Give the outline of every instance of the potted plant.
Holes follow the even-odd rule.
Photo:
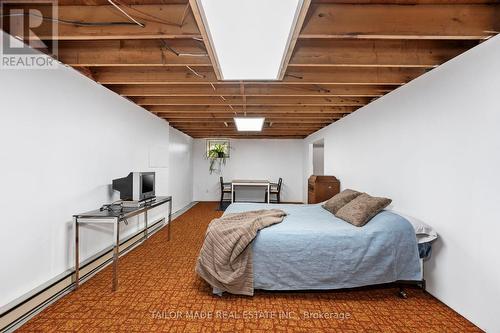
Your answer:
[[[226,165],[227,155],[227,146],[223,144],[214,144],[210,149],[207,154],[207,158],[209,159],[209,171],[211,175],[215,170],[218,173],[220,173],[222,165]]]

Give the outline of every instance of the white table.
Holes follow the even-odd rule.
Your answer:
[[[267,191],[267,203],[270,203],[270,182],[267,180],[233,180],[231,183],[231,201],[233,204],[234,200],[234,190],[235,186],[247,186],[252,187],[259,186],[266,187]]]

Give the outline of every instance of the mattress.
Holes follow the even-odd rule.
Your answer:
[[[363,227],[356,227],[334,216],[319,205],[232,203],[224,213],[234,213],[259,209],[278,208],[288,213],[283,222],[261,230],[252,244],[254,284],[254,289],[277,290],[315,290],[349,288],[386,283],[402,280],[421,280],[421,270],[416,237],[412,225],[402,217],[392,212],[382,211]]]

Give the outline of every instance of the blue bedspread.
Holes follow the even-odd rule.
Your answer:
[[[318,205],[311,205],[234,203],[227,208],[226,213],[233,213],[259,209],[278,208],[288,213],[283,222],[261,230],[253,243],[254,289],[277,290],[300,290],[348,288],[392,282],[399,280],[420,280],[420,264],[415,233],[410,223],[399,215],[386,211],[381,212],[362,228],[356,227],[336,217]]]

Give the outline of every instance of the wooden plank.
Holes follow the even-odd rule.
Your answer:
[[[402,85],[412,80],[428,71],[428,69],[420,68],[402,68],[380,67],[375,68],[371,67],[367,68],[359,67],[290,67],[285,76],[284,80],[287,84],[298,83],[303,84],[308,83],[312,84],[316,83],[337,84],[354,84],[367,85],[371,84]]]
[[[296,45],[289,67],[298,66],[353,66],[376,67],[434,67],[452,58],[477,45],[477,41],[468,41],[400,40],[319,40],[300,40]],[[99,41],[60,41],[59,46],[59,60],[72,66],[211,66],[210,59],[202,42],[190,39],[178,40],[143,40]],[[182,54],[177,55],[168,48]]]
[[[302,139],[306,137],[310,134],[287,135],[281,134],[261,134],[253,135],[249,133],[248,134],[228,133],[223,136],[219,135],[217,132],[197,133],[194,132],[182,131],[186,134],[196,139],[201,139],[221,137],[235,139]]]
[[[374,97],[381,96],[393,89],[393,87],[380,85],[365,86],[349,85],[351,86],[331,85],[269,85],[261,84],[251,85],[245,84],[245,96],[294,96],[298,97],[317,96],[358,97]],[[230,84],[216,85],[212,86],[208,84],[194,84],[192,85],[110,85],[109,88],[122,96],[132,97],[143,96],[155,96],[159,97],[164,96],[241,96],[240,86],[237,84],[232,85]]]
[[[330,123],[334,119],[340,119],[340,116],[335,117],[319,118],[290,118],[283,116],[278,118],[265,116],[265,122],[272,122],[278,124],[319,124]],[[168,117],[163,116],[160,118],[167,119],[171,123],[193,124],[197,124],[204,123],[202,124],[220,123],[218,124],[225,122],[229,124],[234,123],[234,119],[231,117],[207,117],[203,118],[199,117],[193,118],[179,118],[167,116]]]
[[[135,5],[122,8],[129,14],[144,25],[144,27],[137,25],[118,25],[78,26],[71,24],[58,24],[57,35],[52,35],[51,25],[47,23],[33,29],[37,38],[48,40],[52,39],[65,40],[93,40],[126,39],[166,39],[189,38],[201,38],[200,32],[193,16],[190,12],[185,16],[186,5],[180,4],[163,4],[161,5]],[[131,22],[119,11],[111,5],[101,6],[58,6],[58,19],[88,23],[107,22]],[[38,8],[45,17],[53,17],[47,7],[42,5],[35,7],[30,5],[30,8]]]
[[[217,57],[212,39],[210,33],[208,25],[205,21],[206,21],[205,15],[201,6],[198,6],[197,0],[188,0],[193,14],[203,38],[207,50],[209,54],[210,59],[213,66],[213,70],[217,78],[217,79],[221,80],[223,78],[220,65]]]
[[[307,12],[311,2],[311,0],[302,0],[301,6],[297,14],[294,19],[293,28],[289,39],[286,46],[286,51],[282,60],[278,74],[278,79],[282,80],[284,76],[287,69],[299,35],[306,17]],[[197,0],[190,0],[195,1]]]
[[[151,40],[104,40],[82,41],[60,41],[58,47],[58,59],[64,63],[73,66],[159,66],[212,66],[209,58],[204,46],[203,42],[191,39],[165,40],[153,39]]]
[[[248,113],[248,116],[257,117],[261,116],[266,118],[266,120],[287,121],[293,122],[302,121],[321,122],[333,119],[340,119],[345,113],[331,113],[315,114],[309,113],[299,114],[277,113]],[[185,121],[201,122],[210,120],[214,120],[214,121],[222,119],[225,121],[227,120],[232,122],[235,114],[230,113],[216,114],[212,113],[198,114],[172,113],[153,113],[162,118],[169,119],[173,121],[180,121],[187,122]]]
[[[126,4],[133,5],[142,5],[149,4],[153,5],[164,4],[183,4],[187,6],[188,0],[121,0],[121,2]],[[91,6],[106,5],[110,3],[106,0],[58,0],[58,6],[67,6],[86,5]]]
[[[255,134],[250,132],[245,133],[241,133],[236,131],[229,131],[225,132],[217,131],[194,131],[180,130],[193,138],[233,138],[256,139],[275,138],[279,139],[292,138],[304,138],[313,133],[315,131],[301,132],[278,133],[266,132],[260,132]]]
[[[488,31],[499,31],[499,18],[498,5],[471,5],[465,4],[443,5],[417,5],[409,6],[395,5],[341,4],[316,4],[310,6],[309,17],[301,31],[300,38],[350,38],[405,39],[448,39],[475,40],[484,39],[491,35]]]
[[[477,45],[478,41],[437,40],[369,40],[347,39],[334,40],[326,39],[318,39],[310,40],[306,39],[298,42],[289,66],[333,66],[392,67],[421,67],[426,68],[435,67]]]
[[[246,98],[246,104],[243,100],[242,96],[220,98],[218,97],[208,96],[210,97],[136,97],[131,99],[138,105],[257,105],[306,105],[361,106],[370,102],[372,98],[356,97],[286,97],[262,96],[256,97],[252,96]]]
[[[393,68],[333,67],[320,68],[310,67],[290,67],[287,72],[283,81],[268,81],[246,82],[246,84],[335,84],[344,85],[348,84],[371,85],[401,85],[413,79],[426,72],[424,68]],[[180,67],[164,67],[160,69],[153,67],[126,67],[122,68],[112,67],[98,67],[94,68],[96,80],[102,84],[110,85],[115,84],[181,84],[204,83],[234,84],[234,81],[218,81],[213,72],[205,67],[196,67],[197,75],[186,68]]]
[[[266,120],[263,129],[289,130],[304,130],[310,128],[320,128],[338,119],[327,122],[315,123],[283,123],[272,121]],[[203,129],[220,129],[224,130],[229,129],[236,129],[234,122],[226,121],[214,121],[212,122],[193,123],[179,122],[170,122],[175,126],[180,128]],[[229,126],[225,126],[226,123]]]
[[[405,5],[433,4],[445,5],[462,4],[491,4],[498,3],[498,0],[313,0],[312,2],[317,4],[321,3],[340,4],[382,4]],[[146,0],[135,0],[135,1],[148,1]],[[134,1],[134,0],[129,0],[130,1]]]
[[[274,123],[272,127],[264,127],[264,131],[266,129],[270,132],[274,131],[274,133],[291,133],[307,133],[312,131],[316,131],[329,124],[321,124],[308,126],[296,124],[284,124],[288,126],[285,126]],[[225,130],[235,131],[236,127],[233,125],[229,125],[229,127],[225,127],[224,123],[220,122],[222,123],[216,124],[201,124],[197,126],[196,125],[176,124],[174,125],[180,130],[203,130],[201,131],[210,130],[214,130],[227,131]]]
[[[177,127],[173,126],[173,127],[185,132],[192,133],[211,133],[219,135],[229,134],[231,133],[243,135],[245,134],[252,135],[250,134],[257,135],[259,133],[262,135],[268,135],[270,134],[275,135],[279,134],[286,135],[306,135],[314,132],[321,128],[315,129],[310,129],[306,128],[302,129],[298,128],[294,129],[272,128],[264,128],[260,132],[239,132],[234,128],[225,127],[223,128],[187,128]]]
[[[449,4],[447,5],[456,4],[493,4],[498,3],[498,0],[312,0],[312,3],[325,3],[356,4],[393,4],[404,5],[427,4]],[[155,4],[187,4],[189,0],[122,0],[121,2],[134,5]],[[75,5],[106,5],[110,3],[106,0],[58,0],[58,5],[62,6]]]
[[[321,128],[323,127],[307,128],[282,128],[264,127],[260,133],[265,134],[297,134],[310,133],[316,130],[316,128]],[[245,132],[238,132],[235,127],[226,127],[223,125],[219,128],[210,127],[190,128],[183,128],[177,125],[172,126],[181,130],[188,130],[191,132],[202,132],[217,131],[221,133],[239,133],[241,134]],[[252,134],[254,133],[249,133]]]
[[[282,106],[272,105],[274,106],[247,106],[246,111],[248,113],[261,114],[273,114],[284,113],[292,115],[295,114],[328,114],[337,113],[342,114],[352,112],[358,108],[358,106],[352,107],[348,106]],[[231,108],[228,106],[191,105],[187,106],[152,105],[142,106],[151,112],[168,114],[173,113],[186,114],[209,113],[214,114],[218,113],[225,114],[230,114],[240,113],[244,110],[242,106],[235,106]]]
[[[299,38],[350,38],[405,39],[452,39],[473,40],[484,39],[492,35],[489,31],[500,31],[498,4],[477,4],[429,5],[425,4],[408,6],[393,4],[380,5],[374,4],[343,4],[317,3],[311,5]],[[146,24],[144,28],[133,25],[83,27],[67,24],[58,24],[58,36],[52,36],[49,23],[33,29],[38,37],[45,39],[71,40],[106,39],[143,39],[202,38],[193,14],[189,12],[184,18],[186,8],[185,4],[162,4],[160,5],[135,5],[123,8],[140,22]],[[59,19],[89,22],[129,22],[117,9],[109,5],[100,6],[59,6]],[[47,17],[51,17],[44,7],[39,8]],[[162,21],[140,14],[140,12],[153,16]]]

